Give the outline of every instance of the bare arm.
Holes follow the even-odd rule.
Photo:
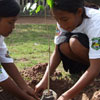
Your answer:
[[[57,100],[68,100],[72,98],[76,95],[84,88],[91,83],[98,74],[99,74],[100,70],[100,59],[95,59],[93,60],[94,59],[90,60],[90,66],[86,71],[77,82],[73,87],[63,94],[63,96],[62,96]],[[63,99],[60,98],[64,97],[63,98]]]
[[[20,74],[15,64],[13,63],[2,63],[2,65],[12,79],[13,79],[17,86],[29,95],[34,96],[35,98],[39,98],[35,96],[34,91],[31,87],[28,86]]]
[[[50,74],[52,74],[55,70],[61,61],[61,59],[60,59],[58,50],[57,45],[55,49],[55,50],[52,55],[50,59]],[[44,75],[42,79],[36,86],[36,90],[35,91],[37,92],[42,90],[40,89],[45,89],[47,87],[48,77],[48,68],[49,70],[48,65]]]
[[[2,65],[11,78],[16,82],[14,83],[18,83],[17,84],[21,89],[25,89],[23,88],[27,87],[27,85],[21,76],[15,64],[13,63],[2,63]]]
[[[18,87],[16,85],[9,77],[8,79],[2,82],[0,82],[0,86],[5,90],[13,94],[22,100],[35,100],[30,96],[28,95],[24,92]]]

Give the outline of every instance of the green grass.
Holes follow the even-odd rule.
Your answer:
[[[16,27],[12,33],[9,37],[5,38],[5,41],[7,45],[8,49],[10,53],[10,56],[14,59],[14,63],[15,63],[19,70],[23,69],[27,67],[31,67],[34,66],[39,63],[48,63],[49,59],[49,50],[48,52],[49,44],[48,46],[49,42],[48,42],[50,38],[50,53],[51,55],[55,47],[54,43],[54,39],[56,27],[56,25],[52,24],[54,25],[47,25],[49,26],[42,24],[17,24]],[[69,74],[67,73],[63,70],[62,64],[60,64],[57,70],[60,70],[63,74],[64,75]]]
[[[18,67],[19,69],[23,68],[22,69],[26,67],[30,67],[35,65],[39,63],[44,63],[48,62],[48,54],[49,56],[48,49],[48,42],[50,36],[50,45],[51,53],[52,53],[54,48],[54,44],[53,40],[54,42],[55,31],[56,25],[48,25],[48,28],[47,25],[37,24],[38,25],[32,24],[25,24],[27,25],[21,24],[22,25],[18,24],[17,24],[16,27],[10,36],[5,39],[5,41],[10,52],[11,57],[14,58],[15,63]]]
[[[27,67],[31,67],[34,66],[39,63],[48,63],[49,59],[49,50],[48,52],[49,45],[48,47],[49,42],[48,42],[50,38],[50,53],[51,55],[55,47],[54,43],[54,39],[55,33],[56,25],[52,24],[54,25],[37,24],[17,24],[16,27],[12,33],[9,37],[5,38],[5,41],[7,45],[8,49],[10,53],[10,56],[14,59],[14,63],[15,63],[19,70],[23,69]],[[60,64],[57,70],[59,70],[63,73],[64,77],[66,74],[70,79],[70,74],[65,72],[62,66],[62,64]]]

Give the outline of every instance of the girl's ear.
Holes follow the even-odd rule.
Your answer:
[[[82,16],[83,12],[83,9],[82,8],[78,8],[77,13],[79,16]]]

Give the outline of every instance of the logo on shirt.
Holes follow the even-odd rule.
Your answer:
[[[2,68],[0,63],[0,75],[2,72]]]
[[[91,47],[96,50],[99,50],[100,48],[100,37],[96,38],[94,38],[92,39],[92,43]]]

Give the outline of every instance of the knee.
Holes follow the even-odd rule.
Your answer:
[[[71,50],[74,54],[78,54],[82,46],[78,40],[77,38],[70,38],[69,43]]]
[[[69,44],[70,43],[62,43],[60,46],[60,50],[63,54],[67,56],[71,54],[71,50]]]
[[[73,54],[74,53],[75,54],[79,53],[80,46],[81,46],[79,42],[76,38],[70,38],[69,43],[62,43],[60,46],[60,51],[67,56],[69,56]]]
[[[79,48],[76,47],[80,47],[76,45],[78,45],[78,40],[75,38],[70,38],[69,43],[71,50],[73,51]]]
[[[70,38],[69,43],[71,50],[74,54],[79,54],[79,51],[82,52],[88,53],[88,49],[81,44],[77,38]]]

